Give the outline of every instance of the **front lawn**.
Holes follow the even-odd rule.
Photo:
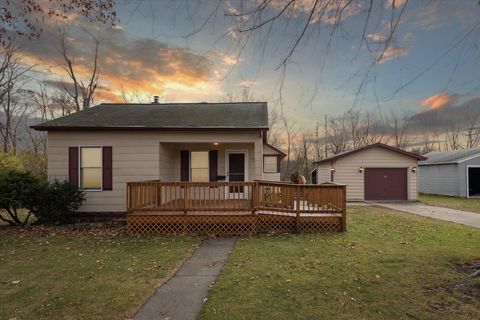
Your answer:
[[[208,300],[201,315],[202,319],[480,319],[480,277],[467,277],[480,267],[480,230],[451,223],[437,221],[380,208],[362,207],[348,207],[348,232],[344,234],[329,234],[262,236],[240,239],[216,284],[210,292]]]
[[[421,202],[430,205],[441,206],[445,207],[459,210],[475,212],[480,213],[480,199],[468,198],[470,199],[447,196],[435,195],[430,195],[422,194],[417,198]]]
[[[0,228],[0,319],[120,319],[131,316],[152,293],[157,286],[185,259],[198,242],[198,238],[188,237],[147,236],[137,237],[126,235],[121,227],[100,228],[96,225],[75,225],[64,227],[46,227],[38,226],[26,229],[8,228]]]

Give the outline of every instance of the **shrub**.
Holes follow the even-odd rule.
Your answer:
[[[0,151],[0,172],[5,172],[10,170],[23,171],[28,171],[32,173],[32,174],[41,178],[46,178],[47,174],[47,159],[45,153],[38,153],[30,151],[23,151],[16,154],[11,154]]]
[[[7,171],[12,170],[22,171],[23,167],[21,160],[18,156],[11,155],[0,151],[0,173],[7,173]]]
[[[73,212],[79,208],[84,200],[84,196],[82,192],[67,182],[63,182],[55,181],[50,183],[43,179],[37,177],[30,172],[7,169],[0,172],[0,208],[5,210],[5,214],[0,212],[0,220],[7,222],[12,225],[25,225],[28,221],[31,214],[36,215],[38,223],[62,223],[66,221]],[[28,214],[23,218],[20,214],[22,209],[26,209]]]
[[[61,182],[55,181],[51,183],[42,183],[37,193],[27,206],[27,207],[37,218],[39,223],[63,223],[67,221],[69,217],[75,210],[79,209],[83,201],[85,200],[83,192],[80,191],[74,186],[65,181]]]
[[[27,204],[31,202],[36,196],[36,192],[40,184],[41,184],[40,179],[31,174],[32,173],[8,169],[0,172],[0,208],[5,210],[5,214],[0,213],[0,220],[7,222],[12,225],[24,225],[28,222],[31,212],[27,213],[26,217],[22,218],[20,214],[22,208],[26,208]]]

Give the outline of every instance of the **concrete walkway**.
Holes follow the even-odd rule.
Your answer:
[[[154,294],[142,307],[134,317],[134,320],[155,320],[159,319],[168,320],[185,320],[196,319],[200,312],[206,299],[210,285],[215,281],[235,244],[238,238],[234,237],[225,239],[212,239],[204,241],[194,252],[192,256],[187,260],[183,264],[174,276],[158,289]]]
[[[453,222],[466,225],[475,227],[480,228],[480,213],[476,213],[452,209],[443,207],[433,206],[423,204],[416,202],[394,203],[373,202],[374,205],[388,208],[404,212],[410,213],[427,217],[435,219]]]

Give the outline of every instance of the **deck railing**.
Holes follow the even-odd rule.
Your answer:
[[[127,205],[128,211],[163,211],[174,212],[179,211],[187,213],[193,211],[220,211],[224,212],[247,211],[254,212],[254,190],[255,182],[175,182],[149,181],[147,182],[131,182],[127,184]]]
[[[127,183],[127,212],[182,212],[186,214],[190,212],[220,212],[229,213],[241,212],[260,213],[295,216],[313,216],[317,214],[324,214],[341,215],[345,224],[346,206],[346,186],[334,184],[314,185],[302,185],[280,182],[261,181],[247,182],[166,182],[157,180],[155,181],[133,182]]]
[[[341,214],[344,210],[346,201],[344,185],[331,184],[321,185],[305,185],[276,182],[257,181],[258,197],[257,210],[266,211],[290,213],[313,214],[327,213],[336,214]]]

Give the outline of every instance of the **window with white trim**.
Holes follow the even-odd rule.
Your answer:
[[[264,156],[264,172],[267,173],[277,173],[278,171],[278,157],[276,156]]]
[[[195,182],[209,182],[209,151],[191,151],[190,170],[190,181]]]
[[[102,147],[80,147],[80,189],[88,191],[89,190],[102,190]]]

